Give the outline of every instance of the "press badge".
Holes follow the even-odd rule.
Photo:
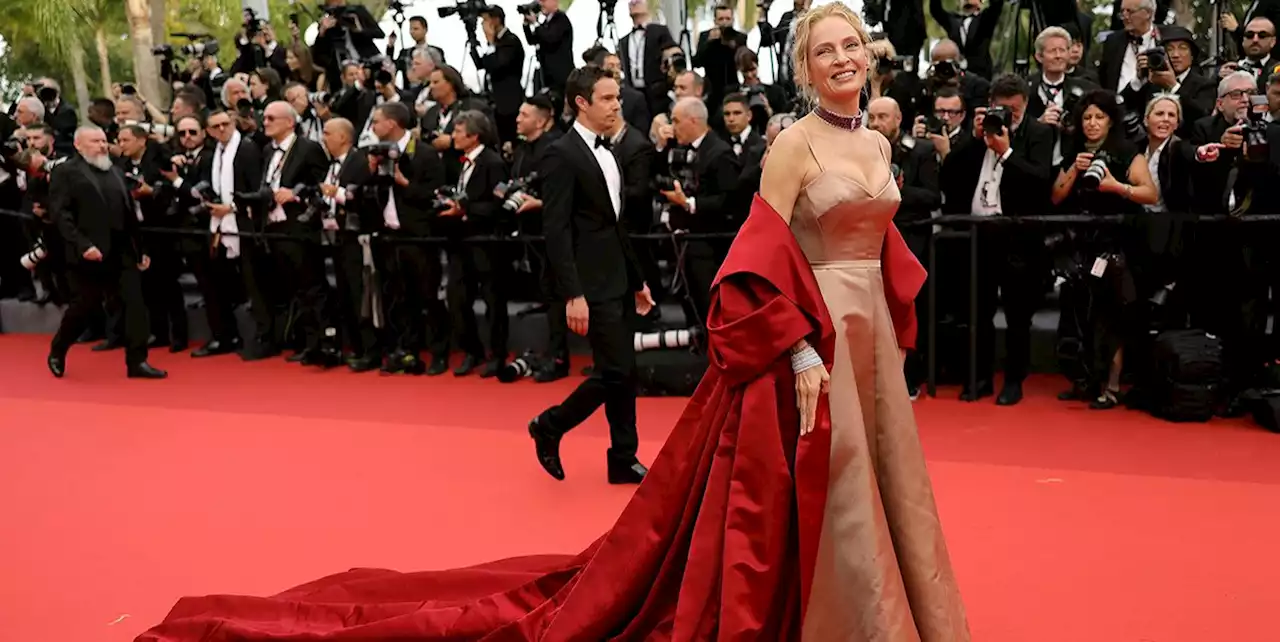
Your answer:
[[[1101,278],[1104,274],[1108,265],[1108,261],[1101,257],[1096,258],[1090,271],[1090,274],[1095,277]]]

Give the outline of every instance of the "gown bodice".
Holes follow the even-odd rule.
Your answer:
[[[819,175],[803,186],[793,211],[790,226],[800,247],[811,264],[840,261],[879,260],[884,236],[897,210],[901,198],[887,158],[871,130],[862,130],[857,132],[836,132],[820,141],[806,131],[805,136],[811,152],[821,171]],[[876,155],[883,160],[883,168],[875,168],[868,173],[869,186],[830,168],[832,164],[824,161],[839,151],[827,148],[849,143],[848,136],[866,139],[855,141],[859,145],[876,144],[880,152]]]

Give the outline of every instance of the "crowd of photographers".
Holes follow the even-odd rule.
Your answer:
[[[564,305],[548,300],[549,337],[539,359],[511,360],[508,303],[547,291],[540,244],[520,240],[539,234],[541,155],[573,121],[562,90],[574,65],[572,26],[556,0],[521,5],[516,19],[535,50],[531,65],[502,8],[468,0],[439,11],[461,17],[469,35],[465,53],[483,74],[483,92],[473,92],[429,39],[426,18],[408,20],[410,42],[398,47],[364,8],[328,0],[313,45],[302,42],[295,15],[289,45],[249,11],[231,56],[211,40],[155,50],[174,92],[171,109],[162,112],[127,85],[93,103],[87,118],[107,131],[112,154],[131,182],[151,261],[143,279],[153,344],[186,351],[190,335],[179,276],[190,270],[199,286],[212,336],[193,357],[239,352],[246,359],[272,358],[288,348],[305,365],[437,375],[448,371],[450,351],[462,352],[455,375],[520,376],[529,365],[540,382],[569,374]],[[1123,225],[981,225],[977,265],[977,388],[965,384],[962,397],[1017,404],[1030,366],[1032,320],[1050,292],[1060,292],[1060,366],[1073,385],[1062,397],[1109,409],[1119,403],[1122,373],[1142,373],[1151,330],[1195,326],[1224,337],[1228,378],[1223,407],[1264,378],[1280,351],[1265,330],[1280,275],[1269,226],[1192,223],[1196,216],[1280,214],[1280,123],[1280,67],[1273,57],[1275,22],[1268,15],[1222,16],[1239,59],[1214,59],[1193,32],[1164,20],[1167,8],[1146,0],[1116,2],[1116,28],[1097,44],[1086,41],[1087,15],[1043,28],[1034,39],[1033,68],[997,74],[988,48],[1003,0],[964,0],[956,14],[930,4],[949,37],[932,46],[927,70],[915,69],[920,34],[891,31],[871,42],[866,123],[889,138],[902,204],[897,219],[914,251],[925,259],[939,213],[1016,218],[1047,214],[1128,215]],[[751,50],[729,7],[718,6],[690,57],[641,1],[628,5],[634,27],[612,47],[594,46],[580,60],[612,70],[621,83],[623,119],[611,140],[624,172],[627,225],[635,234],[666,234],[639,244],[655,297],[682,304],[692,327],[706,314],[711,282],[757,189],[769,142],[804,112],[789,64],[796,18],[808,4],[798,0],[777,25],[759,22],[760,50]],[[12,296],[57,303],[73,295],[59,275],[64,251],[47,195],[57,188],[56,164],[70,153],[77,119],[50,79],[29,86],[5,125],[0,208],[25,212],[31,219],[1,218],[0,289]],[[939,365],[945,380],[967,372],[969,242],[940,238],[934,254]],[[86,339],[107,350],[119,345],[119,314],[109,303]],[[996,395],[994,318],[999,307],[1006,318],[1002,389]],[[923,346],[909,357],[905,374],[914,392],[924,379]],[[233,311],[248,302],[254,335],[241,337]],[[757,72],[762,58],[776,65],[776,83],[764,84]],[[485,303],[487,335],[481,337],[474,311],[477,298]]]

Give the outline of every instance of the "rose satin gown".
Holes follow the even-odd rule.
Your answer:
[[[902,362],[885,294],[880,259],[884,239],[900,201],[883,138],[873,130],[839,131],[814,117],[811,129],[799,123],[822,173],[803,187],[792,214],[791,227],[799,246],[810,263],[835,328],[836,344],[830,383],[831,440],[829,485],[809,605],[803,628],[803,642],[966,642],[969,638],[965,614],[948,555],[903,374]],[[852,148],[871,155],[870,146],[878,147],[883,164],[875,163],[867,173],[867,185],[833,170]]]

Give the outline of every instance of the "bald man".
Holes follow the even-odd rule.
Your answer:
[[[959,43],[956,54],[963,53],[968,62],[968,70],[977,76],[990,77],[994,71],[990,50],[992,40],[1003,10],[1004,0],[989,0],[987,8],[982,8],[982,0],[959,0],[959,12],[953,13],[946,10],[941,0],[930,0],[930,12],[934,19],[945,30],[948,40],[954,44]]]
[[[105,133],[95,125],[76,129],[74,143],[77,154],[54,170],[51,178],[48,214],[57,224],[67,244],[68,279],[73,293],[73,299],[52,342],[46,365],[57,379],[65,376],[67,352],[86,328],[91,312],[100,309],[107,292],[117,291],[124,312],[127,374],[129,378],[160,379],[168,375],[147,363],[148,325],[140,272],[149,266],[149,259],[142,251],[136,207],[120,170],[114,166],[108,153]]]
[[[931,66],[926,81],[926,104],[933,104],[933,98],[939,89],[946,87],[952,88],[963,96],[966,106],[987,105],[990,82],[987,78],[965,69],[960,47],[953,40],[945,39],[938,42],[931,52]]]
[[[303,336],[304,348],[292,359],[307,365],[331,367],[341,363],[340,355],[331,341],[325,341],[326,320],[325,305],[328,287],[320,254],[319,235],[323,216],[309,216],[307,205],[298,200],[294,190],[299,187],[319,187],[327,176],[330,163],[322,146],[296,135],[297,113],[287,101],[269,103],[264,112],[263,131],[271,143],[264,149],[263,190],[272,195],[264,207],[266,214],[265,231],[294,237],[298,240],[271,241],[271,245],[278,269],[301,311],[298,325]],[[274,301],[277,307],[287,307],[289,300]]]
[[[371,318],[362,314],[365,299],[369,296],[364,283],[364,252],[358,236],[377,230],[360,219],[360,204],[366,200],[363,195],[350,193],[349,187],[365,185],[371,179],[366,154],[352,146],[357,135],[353,122],[336,116],[326,122],[323,129],[324,144],[330,160],[329,167],[321,189],[330,208],[321,225],[335,242],[333,246],[338,299],[335,307],[340,319],[335,323],[340,329],[344,343],[351,347],[352,357],[345,362],[352,371],[361,372],[377,369],[381,363],[381,355],[377,341],[377,334]]]

